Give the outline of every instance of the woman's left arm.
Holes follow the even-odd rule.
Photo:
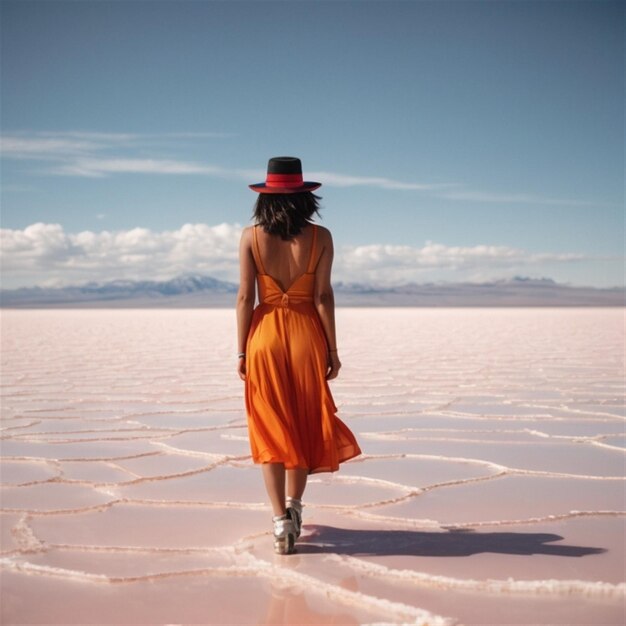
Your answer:
[[[247,341],[251,323],[255,300],[255,281],[256,271],[251,246],[251,228],[244,228],[241,236],[239,249],[240,281],[236,305],[238,337],[238,353],[245,353]],[[246,370],[245,365],[245,357],[239,357],[237,370],[241,379],[245,381]]]

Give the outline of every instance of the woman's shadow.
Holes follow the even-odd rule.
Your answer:
[[[368,556],[405,555],[414,556],[467,556],[486,552],[521,555],[544,554],[560,556],[576,557],[607,552],[605,548],[546,544],[563,539],[561,535],[544,533],[498,532],[478,533],[471,529],[452,529],[447,532],[432,532],[401,530],[360,530],[340,528],[331,526],[308,524],[302,528],[308,533],[301,536],[297,543],[297,551],[302,554],[311,553],[326,553]]]

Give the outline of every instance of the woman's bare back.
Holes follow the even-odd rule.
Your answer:
[[[301,276],[306,273],[313,243],[313,229],[309,223],[297,236],[287,242],[279,236],[266,233],[260,226],[256,226],[259,252],[265,272],[271,276],[283,291],[287,291],[292,284]],[[315,253],[316,257],[313,261],[312,267],[315,268],[323,250],[319,243],[319,238]]]

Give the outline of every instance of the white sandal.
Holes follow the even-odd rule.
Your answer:
[[[295,549],[296,531],[295,525],[289,514],[287,513],[283,515],[273,517],[274,533],[274,549],[277,554],[289,554],[293,553]]]
[[[296,535],[296,539],[300,536],[301,532],[302,522],[302,503],[300,499],[296,499],[291,497],[287,497],[286,501],[287,507],[287,514],[290,516],[294,523]]]

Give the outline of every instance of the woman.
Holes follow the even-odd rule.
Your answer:
[[[237,301],[238,347],[238,374],[245,382],[245,402],[253,463],[261,464],[265,484],[273,510],[275,552],[282,554],[292,553],[301,529],[302,497],[309,473],[334,472],[341,463],[362,453],[354,435],[339,418],[327,381],[336,378],[341,367],[336,341],[333,291],[330,278],[333,255],[333,244],[330,231],[309,221],[318,210],[319,197],[311,192],[322,184],[303,181],[301,161],[293,157],[276,157],[269,160],[266,181],[248,186],[259,194],[254,211],[256,225],[243,229],[240,245],[240,285]],[[259,304],[255,309],[255,278],[258,282]]]

